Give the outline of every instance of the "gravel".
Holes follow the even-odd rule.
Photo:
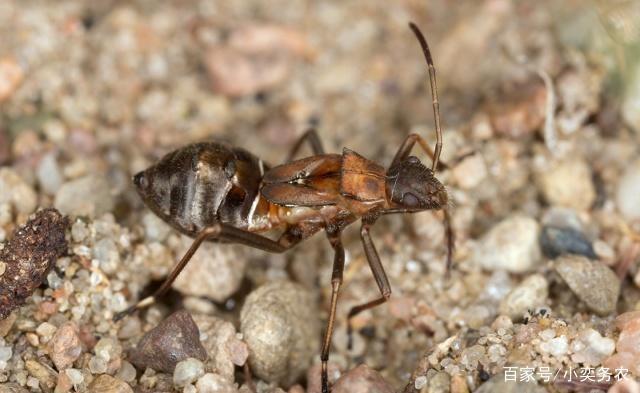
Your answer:
[[[544,256],[552,259],[564,254],[573,254],[582,255],[591,259],[596,259],[597,257],[592,244],[586,236],[578,230],[571,228],[548,226],[543,226],[540,236],[540,245]]]
[[[311,294],[303,286],[285,281],[276,281],[257,288],[248,296],[240,314],[240,329],[249,348],[249,364],[257,376],[271,382],[281,382],[285,385],[291,385],[307,370],[313,357],[317,356],[319,340],[319,321],[315,312]]]
[[[342,376],[332,387],[332,392],[337,393],[393,393],[392,387],[375,371],[365,365],[359,365]]]
[[[174,384],[178,387],[184,387],[189,384],[196,382],[199,378],[203,376],[205,372],[204,369],[204,364],[198,359],[192,358],[188,358],[179,362],[178,362],[173,373],[173,380]]]
[[[613,271],[599,262],[595,261],[591,261],[584,257],[578,256],[564,256],[555,261],[555,268],[562,278],[579,299],[583,301],[587,306],[597,314],[605,316],[615,311],[617,301],[620,291],[620,281]]]
[[[503,220],[492,228],[479,242],[473,256],[473,261],[488,270],[504,269],[511,272],[519,273],[532,270],[540,260],[540,248],[538,242],[539,223],[532,218],[524,216],[517,216]]]
[[[205,361],[208,355],[200,340],[198,328],[190,315],[185,311],[177,311],[165,319],[154,328],[144,335],[134,350],[130,353],[129,360],[141,370],[149,367],[155,370],[171,373],[179,361],[192,357]]]
[[[640,160],[635,160],[627,166],[617,185],[616,194],[616,200],[617,206],[620,212],[626,219],[631,221],[640,219]]]
[[[529,310],[534,310],[539,306],[543,306],[546,302],[548,294],[548,283],[544,276],[537,274],[528,277],[511,291],[507,295],[500,303],[500,313],[507,315],[514,321],[522,319]]]
[[[111,194],[110,186],[104,177],[89,175],[84,177],[67,182],[61,185],[55,196],[54,206],[63,213],[76,216],[81,216],[98,217],[113,210],[115,202]]]
[[[68,322],[59,327],[55,334],[49,343],[49,356],[59,371],[63,370],[71,366],[75,360],[79,358],[83,351],[82,345],[80,341],[79,332],[77,324],[73,322]]]

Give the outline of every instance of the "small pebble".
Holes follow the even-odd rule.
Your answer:
[[[615,342],[613,339],[606,337],[602,337],[599,332],[591,328],[589,328],[580,332],[577,338],[573,340],[572,345],[571,345],[573,354],[571,357],[572,361],[576,363],[581,363],[590,366],[595,366],[600,365],[605,358],[612,355],[615,349]]]
[[[231,382],[226,378],[217,374],[207,373],[197,380],[196,387],[198,393],[237,393],[238,391],[235,386],[235,384]]]
[[[561,357],[567,353],[569,348],[568,344],[568,340],[566,336],[562,335],[563,336],[553,338],[545,342],[540,343],[539,347],[542,352],[545,352],[557,358]]]
[[[127,361],[123,361],[120,368],[116,374],[115,376],[119,379],[129,383],[134,381],[136,377],[136,371],[133,365]]]
[[[57,162],[55,154],[51,152],[45,155],[41,160],[37,169],[37,176],[39,184],[43,191],[51,195],[55,195],[64,181],[64,179]]]
[[[473,257],[474,262],[488,270],[505,270],[516,273],[520,273],[533,269],[540,259],[540,250],[538,242],[539,225],[534,219],[524,216],[513,216],[502,221],[496,225],[479,241]]]
[[[236,245],[226,245],[210,243],[203,243],[198,251],[178,277],[173,285],[175,289],[186,295],[206,297],[218,302],[223,302],[238,289],[244,276],[247,259],[245,255],[245,250]],[[188,250],[193,240],[183,235],[182,240],[182,246],[176,254],[182,255]]]
[[[16,383],[3,383],[1,384],[0,385],[0,393],[29,393],[29,391],[18,384]]]
[[[591,259],[596,259],[597,257],[591,242],[586,237],[582,232],[571,228],[565,228],[549,226],[543,226],[540,236],[540,244],[543,254],[548,258],[554,259],[561,255],[568,254],[573,254],[582,255]]]
[[[450,387],[450,377],[448,373],[442,371],[436,373],[429,381],[427,392],[430,393],[449,393]]]
[[[48,391],[50,391],[56,386],[57,380],[57,376],[54,370],[34,360],[27,360],[25,363],[25,367],[30,374],[38,380],[38,384]]]
[[[88,387],[86,393],[134,393],[130,386],[126,383],[118,379],[105,374],[103,374],[94,379]]]
[[[546,199],[550,204],[555,205],[573,208],[577,210],[588,210],[594,203],[596,196],[596,192],[593,183],[591,170],[588,164],[582,159],[578,157],[572,157],[572,159],[553,164],[552,167],[546,170],[541,174],[540,179],[543,193]]]
[[[173,375],[173,381],[175,386],[179,387],[183,387],[187,385],[195,382],[204,375],[204,364],[200,360],[193,358],[188,358],[177,363]]]
[[[13,57],[4,57],[0,59],[0,103],[8,99],[9,99],[22,82],[24,78],[24,70]]]
[[[37,200],[37,196],[34,190],[14,171],[7,167],[2,167],[0,170],[0,205],[8,203],[14,207],[17,212],[25,214],[31,214],[36,208]]]
[[[65,370],[66,375],[68,376],[72,384],[77,386],[78,385],[82,384],[84,380],[84,377],[81,371],[77,369],[73,368],[69,368]]]
[[[207,359],[207,353],[200,341],[198,328],[190,315],[185,311],[181,310],[172,314],[143,336],[135,349],[131,351],[129,359],[134,365],[143,370],[149,367],[155,370],[168,373],[172,373],[176,365],[180,361],[190,357],[194,357],[203,361]]]
[[[392,387],[384,380],[381,375],[364,364],[362,364],[350,370],[337,380],[332,389],[332,393],[393,393],[394,391]]]
[[[617,301],[620,291],[620,281],[614,272],[600,262],[595,261],[591,261],[584,257],[575,255],[569,255],[558,258],[555,262],[555,269],[576,295],[581,300],[593,311],[602,316],[606,316],[615,310]]]
[[[216,373],[232,380],[234,375],[236,366],[242,366],[246,362],[249,352],[247,344],[240,340],[236,336],[236,329],[230,322],[211,316],[201,315],[197,315],[194,319],[201,333],[201,338],[203,345],[210,357],[210,361]]]
[[[108,212],[113,210],[115,203],[110,186],[103,176],[87,175],[87,176],[69,181],[61,185],[55,196],[54,206],[63,213],[75,216],[80,216],[99,217]]]
[[[471,189],[482,183],[488,174],[486,164],[481,154],[477,153],[463,159],[460,163],[453,168],[453,176],[457,184],[464,189]]]
[[[632,221],[640,219],[640,160],[636,160],[626,166],[626,168],[619,180],[616,191],[616,202],[618,209],[625,219]]]
[[[49,355],[58,370],[60,371],[71,366],[76,359],[82,354],[82,347],[78,333],[78,326],[73,322],[68,322],[59,327],[49,343]]]
[[[262,286],[250,293],[243,306],[240,315],[241,331],[249,349],[249,361],[252,371],[262,379],[272,382],[281,382],[285,385],[291,385],[306,371],[317,352],[319,341],[319,324],[315,302],[307,289],[297,284],[285,281],[275,281]]]
[[[533,310],[537,307],[545,304],[548,294],[548,283],[544,276],[536,274],[526,278],[505,297],[500,304],[500,313],[507,315],[514,321],[522,319],[524,314],[529,310]]]

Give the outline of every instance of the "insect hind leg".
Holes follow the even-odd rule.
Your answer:
[[[150,296],[143,299],[134,305],[119,313],[114,316],[114,321],[117,321],[139,310],[147,307],[153,304],[169,290],[175,280],[191,259],[202,243],[204,241],[217,239],[235,243],[239,243],[251,247],[274,253],[280,253],[286,251],[289,247],[266,237],[222,223],[216,223],[215,225],[205,228],[198,234],[185,254],[176,265],[160,287]]]

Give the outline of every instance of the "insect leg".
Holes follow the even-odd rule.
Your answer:
[[[241,244],[266,251],[276,253],[282,253],[290,247],[282,245],[275,241],[263,236],[236,228],[227,224],[218,223],[213,226],[205,228],[195,238],[193,242],[185,254],[171,272],[160,287],[150,296],[143,299],[136,304],[119,313],[114,316],[115,321],[119,320],[128,315],[140,309],[147,307],[151,305],[168,291],[175,280],[191,259],[204,240],[218,239]]]
[[[324,154],[324,149],[321,141],[318,135],[316,130],[314,128],[310,128],[299,138],[293,146],[285,161],[286,162],[290,162],[300,149],[302,145],[305,141],[308,141],[314,155]]]
[[[377,252],[370,235],[370,229],[371,223],[365,220],[362,225],[361,230],[361,238],[363,243],[365,254],[374,277],[381,293],[381,297],[360,305],[352,307],[348,315],[348,348],[352,348],[352,326],[351,322],[352,318],[361,312],[370,309],[387,301],[391,294],[391,288],[387,277]]]
[[[339,290],[343,280],[344,263],[345,255],[340,232],[327,235],[335,253],[334,258],[333,269],[331,282],[332,284],[331,305],[329,317],[323,341],[321,354],[322,368],[322,372],[321,376],[322,382],[322,393],[328,393],[328,378],[327,363],[329,358],[329,354],[335,319],[337,303]]]
[[[448,208],[446,206],[443,210],[444,214],[444,221],[445,233],[447,241],[447,251],[446,268],[446,272],[447,278],[450,273],[451,268],[452,264],[454,247],[455,240],[451,220],[451,216]]]
[[[416,142],[420,145],[427,155],[431,158],[432,162],[434,161],[434,155],[433,151],[426,140],[419,135],[420,134],[412,133],[407,136],[396,153],[392,162],[390,166],[393,166],[409,156]],[[444,169],[448,166],[442,162],[439,162],[438,169]]]

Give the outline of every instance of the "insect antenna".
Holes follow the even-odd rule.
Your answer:
[[[439,104],[437,92],[436,76],[436,72],[429,47],[425,38],[421,31],[414,23],[410,22],[409,26],[416,36],[421,46],[427,63],[430,81],[430,85],[432,97],[432,101],[436,134],[437,139],[432,164],[432,170],[434,173],[438,165],[438,163],[442,147],[442,133],[440,125]]]

